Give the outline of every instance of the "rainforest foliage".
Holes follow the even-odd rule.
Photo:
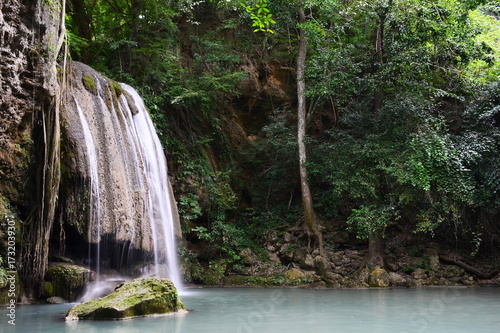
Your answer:
[[[186,238],[206,242],[213,249],[207,261],[219,257],[234,259],[243,247],[252,247],[258,252],[267,230],[298,227],[303,219],[300,187],[297,130],[296,62],[301,31],[308,41],[305,71],[307,173],[315,212],[325,239],[325,248],[338,246],[328,238],[328,226],[335,221],[345,221],[361,241],[376,233],[384,235],[391,227],[456,245],[473,255],[498,246],[500,239],[500,154],[500,83],[500,1],[429,0],[204,0],[157,1],[153,0],[67,0],[67,26],[72,58],[86,63],[116,80],[124,81],[137,88],[145,99],[167,152]],[[301,11],[306,16],[303,22],[298,18]]]

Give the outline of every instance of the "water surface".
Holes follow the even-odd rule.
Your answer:
[[[195,333],[199,332],[214,333],[241,333],[256,332],[260,333],[281,332],[293,333],[352,332],[396,332],[400,333],[421,332],[438,333],[451,332],[500,333],[500,288],[446,288],[400,289],[334,290],[278,289],[235,289],[197,289],[188,291],[180,297],[190,312],[183,315],[172,315],[144,318],[122,321],[88,321],[64,322],[64,315],[71,305],[35,305],[17,306],[16,311],[16,326],[8,325],[7,308],[2,305],[0,328],[0,332],[46,332],[57,333],[61,332],[158,333]]]

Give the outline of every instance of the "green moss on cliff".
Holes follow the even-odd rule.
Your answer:
[[[83,75],[82,78],[82,82],[86,90],[87,90],[93,94],[95,94],[97,93],[96,84],[94,78],[90,75]]]

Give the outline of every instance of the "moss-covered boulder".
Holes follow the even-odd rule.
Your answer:
[[[302,280],[306,278],[306,274],[302,271],[296,268],[292,268],[284,273],[284,277],[288,280],[293,281]]]
[[[388,273],[383,269],[377,268],[379,269],[374,269],[370,274],[368,280],[369,285],[372,287],[388,287],[390,283],[390,277]]]
[[[90,319],[97,320],[105,320],[124,319],[142,316],[171,313],[181,311],[185,309],[178,296],[177,290],[172,282],[166,279],[152,278],[141,278],[134,280],[125,282],[116,288],[114,292],[107,296],[102,298],[92,300],[86,303],[73,306],[68,312],[66,316],[66,320]]]
[[[44,287],[47,297],[54,296],[59,296],[71,301],[75,301],[80,293],[82,292],[84,287],[93,277],[94,272],[86,267],[65,263],[58,263],[52,265],[46,273],[46,278],[47,282]]]

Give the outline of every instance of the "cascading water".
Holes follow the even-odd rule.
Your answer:
[[[75,100],[76,107],[78,112],[79,120],[82,126],[88,162],[88,168],[90,175],[90,187],[89,210],[89,216],[90,224],[97,224],[97,233],[100,234],[100,204],[99,185],[98,160],[93,137],[87,120],[77,100]],[[94,256],[89,248],[89,262],[94,258],[96,263],[95,268],[97,275],[97,279],[99,279],[100,271],[100,248],[98,245],[96,254]],[[89,239],[91,239],[92,235],[88,235]]]
[[[109,269],[128,276],[149,275],[168,278],[181,290],[182,286],[176,251],[176,238],[180,233],[176,208],[168,178],[166,160],[160,142],[142,99],[132,87],[124,84],[119,85],[106,79],[86,65],[73,63],[74,108],[67,107],[67,126],[69,141],[74,142],[74,173],[81,174],[87,179],[88,218],[86,238],[92,250],[88,259],[98,276],[102,275],[101,281],[108,279],[115,281],[122,279]],[[83,298],[90,298],[97,295],[91,293]],[[95,285],[93,289],[97,290],[104,287]]]
[[[168,269],[167,276],[179,289],[182,284],[178,267],[173,214],[171,204],[172,200],[168,186],[168,181],[167,164],[160,141],[157,135],[151,119],[148,114],[142,99],[133,88],[125,84],[121,84],[122,88],[132,97],[139,112],[133,118],[133,128],[140,145],[141,155],[145,164],[148,192],[148,206],[150,222],[152,229],[154,248],[155,275],[164,277],[165,273],[160,267],[168,263]],[[157,237],[159,233],[164,237]],[[124,95],[121,98],[125,99]]]

